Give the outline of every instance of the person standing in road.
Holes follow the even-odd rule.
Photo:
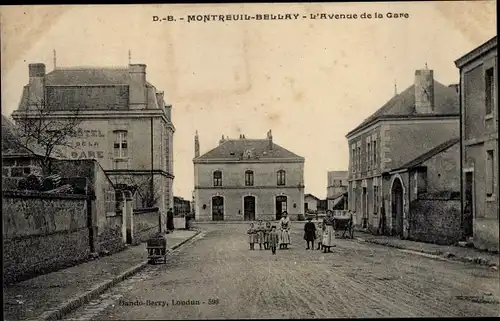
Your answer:
[[[325,213],[327,214],[323,222],[325,226],[325,231],[324,229],[322,244],[324,251],[324,253],[328,252],[331,253],[331,247],[335,247],[334,241],[335,237],[334,222],[333,213],[330,209]]]
[[[279,241],[279,235],[276,229],[276,226],[273,225],[271,228],[271,232],[269,234],[269,245],[273,255],[277,254],[276,253],[276,249]]]
[[[290,232],[291,224],[291,223],[286,211],[282,212],[282,217],[280,221],[280,225],[281,229],[280,234],[280,249],[287,249],[289,244],[291,244]]]
[[[316,237],[318,241],[317,241],[318,243],[317,250],[321,250],[322,248],[322,242],[324,230],[325,228],[323,222],[318,222],[318,227],[316,230]]]
[[[169,231],[173,231],[174,229],[174,214],[172,208],[169,208],[168,212],[167,213],[167,230]]]
[[[265,227],[262,221],[263,220],[259,220],[256,228],[258,236],[258,241],[260,250],[262,250],[262,247],[264,243],[264,239]]]
[[[304,238],[307,242],[307,246],[306,250],[310,249],[314,250],[314,241],[316,237],[316,228],[314,224],[313,222],[312,224],[312,217],[309,216],[307,219],[308,221],[304,226]],[[311,242],[311,247],[309,246],[310,244]]]
[[[250,227],[247,232],[249,239],[250,250],[254,250],[254,246],[257,241],[258,235],[257,229],[254,227],[254,223],[250,223]]]
[[[270,246],[269,247],[270,241],[270,237],[271,229],[271,223],[269,222],[267,222],[265,227],[264,230],[264,248],[265,250],[269,250]]]

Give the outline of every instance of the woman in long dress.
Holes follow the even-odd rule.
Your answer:
[[[289,244],[291,244],[290,232],[291,224],[291,223],[286,211],[282,213],[282,217],[280,220],[280,225],[279,225],[281,230],[279,236],[280,234],[280,249],[287,249]]]
[[[330,209],[326,212],[326,216],[323,222],[325,228],[323,233],[323,237],[322,244],[324,251],[324,253],[328,252],[332,252],[330,248],[335,246],[334,242],[335,238],[334,222],[333,213]]]

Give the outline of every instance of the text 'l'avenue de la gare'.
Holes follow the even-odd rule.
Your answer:
[[[262,14],[189,14],[185,16],[177,17],[173,15],[168,15],[163,17],[156,15],[152,15],[152,22],[167,22],[184,21],[189,23],[194,22],[218,22],[241,21],[253,21],[295,20],[350,20],[383,19],[407,19],[411,17],[408,13],[404,13],[384,12],[386,13],[374,12],[372,13],[365,12],[361,13],[311,13],[306,15],[297,13]]]

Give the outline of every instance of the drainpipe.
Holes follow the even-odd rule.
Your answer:
[[[462,109],[463,105],[462,100],[462,72],[460,69],[459,86],[459,114],[460,120],[459,118],[460,148],[460,167],[459,165],[460,171],[460,196],[461,200],[460,205],[460,221],[461,237],[463,240],[465,236],[464,233],[464,224],[463,220],[464,204],[464,193],[463,170],[463,137],[462,114]]]

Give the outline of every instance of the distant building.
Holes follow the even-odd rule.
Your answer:
[[[349,171],[328,171],[327,200],[327,209],[333,210],[334,209],[342,209],[347,206],[347,199],[344,203],[344,194],[348,191],[349,181],[348,179],[349,175]],[[342,208],[339,208],[339,205],[342,201]]]
[[[96,159],[115,184],[136,185],[137,189],[135,207],[159,207],[164,214],[173,204],[172,186],[173,182],[173,135],[175,130],[171,117],[171,106],[164,103],[164,92],[158,90],[146,80],[146,64],[132,64],[123,68],[58,68],[46,74],[45,64],[29,64],[29,84],[24,87],[19,108],[13,114],[14,121],[20,121],[27,115],[33,117],[42,117],[48,121],[56,119],[62,120],[76,114],[80,121],[76,136],[72,138],[70,147],[58,149],[53,156],[69,159]],[[51,111],[44,114],[42,108],[46,108]]]
[[[426,68],[415,72],[415,83],[399,94],[397,94],[379,109],[346,135],[349,146],[349,209],[356,211],[356,223],[370,230],[377,229],[380,221],[380,208],[384,201],[387,218],[387,229],[397,236],[408,237],[409,204],[402,198],[400,193],[408,193],[409,187],[399,175],[381,176],[385,172],[389,172],[402,166],[439,145],[459,136],[459,109],[458,94],[455,86],[446,86],[435,80],[433,71]]]
[[[191,213],[191,203],[189,200],[185,200],[181,197],[178,197],[174,196],[174,216],[186,217],[185,216]]]
[[[318,210],[318,207],[321,200],[315,196],[311,194],[305,194],[304,197],[304,213],[315,212]]]
[[[499,165],[499,150],[498,133],[499,121],[498,96],[497,38],[496,36],[455,61],[456,66],[460,69],[461,83],[460,89],[461,95],[461,143],[462,155],[461,159],[463,223],[464,235],[473,238],[474,245],[478,248],[498,251],[499,247]]]
[[[231,139],[223,138],[219,141],[219,145],[204,154],[200,155],[198,135],[195,136],[194,176],[195,180],[195,213],[197,220],[280,220],[282,212],[287,211],[291,219],[295,219],[304,211],[304,158],[297,155],[273,142],[271,130],[265,139],[248,139],[241,135],[239,139]]]

